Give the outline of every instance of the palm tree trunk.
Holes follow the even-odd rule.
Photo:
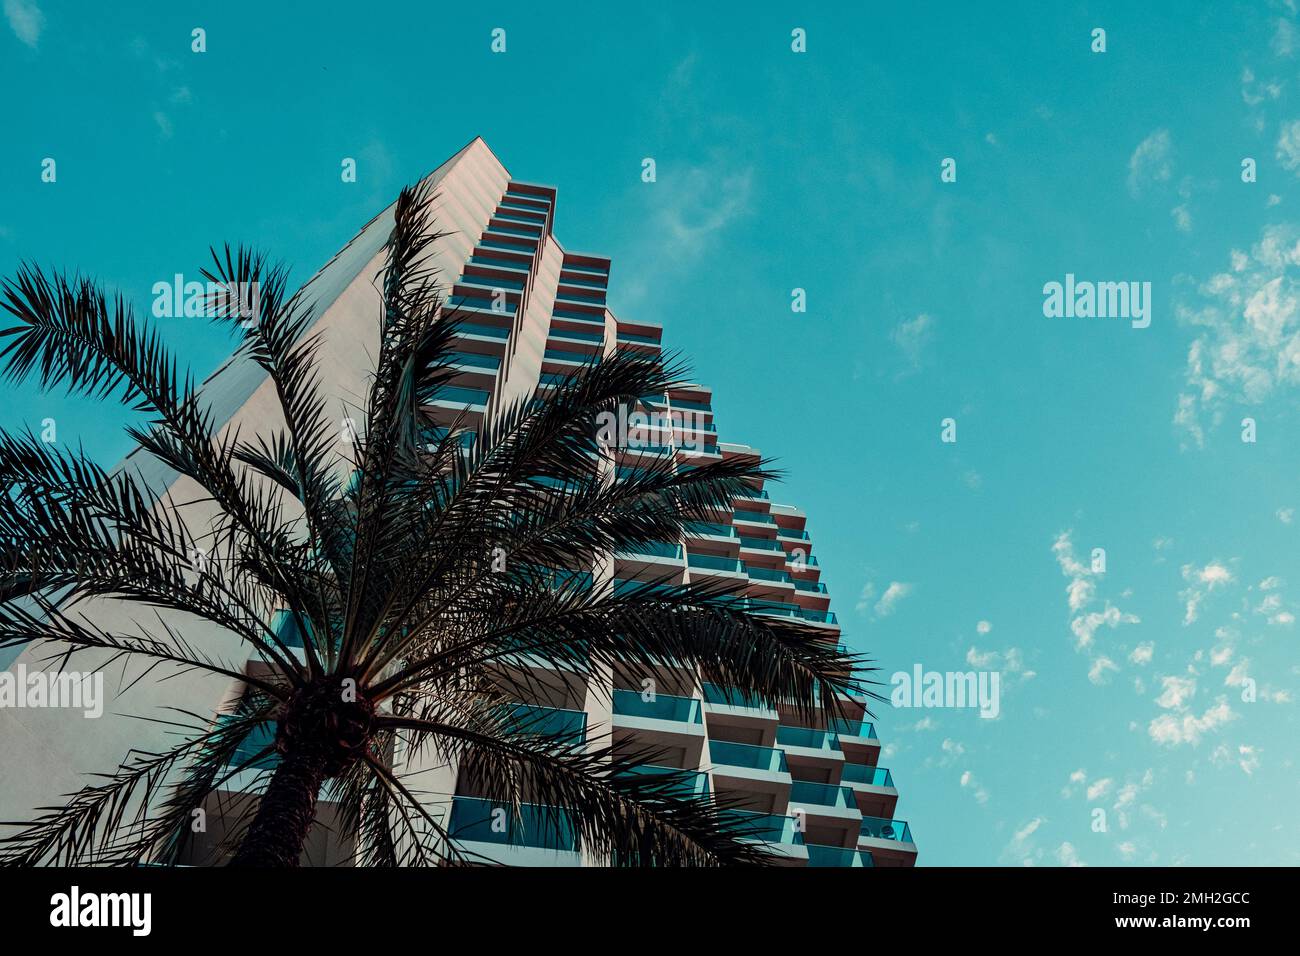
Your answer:
[[[315,748],[296,748],[284,755],[274,772],[249,829],[229,865],[239,867],[294,867],[298,865],[314,816],[318,793],[326,775],[326,756]]]

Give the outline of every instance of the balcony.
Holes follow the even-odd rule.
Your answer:
[[[874,766],[846,763],[843,769],[842,779],[846,784],[850,783],[883,788],[895,788],[890,769]]]
[[[647,574],[659,578],[670,576],[679,583],[685,571],[684,552],[682,545],[676,542],[645,542],[627,546],[626,549],[614,552],[615,564],[615,575],[621,578],[632,578]]]
[[[783,811],[787,804],[791,778],[784,752],[776,748],[711,739],[709,745],[711,768],[715,788],[720,794],[743,800],[747,809],[763,812]]]
[[[567,743],[585,740],[587,713],[583,711],[520,703],[509,705],[514,722],[514,732],[530,735],[554,737],[558,741]]]
[[[499,257],[473,255],[468,259],[468,264],[487,268],[513,270],[521,271],[526,274],[530,267],[529,261],[522,261]]]
[[[873,867],[875,864],[871,852],[847,847],[826,846],[809,843],[805,845],[809,867],[828,867],[851,868]]]
[[[739,580],[746,579],[746,566],[739,559],[703,554],[690,553],[687,559],[687,566],[692,569],[693,578],[697,575],[717,576]]]
[[[548,334],[548,340],[557,340],[596,344],[603,344],[604,338],[603,333],[589,332],[559,328],[552,328]]]
[[[738,838],[745,841],[762,843],[781,862],[796,865],[807,860],[803,834],[795,826],[794,820],[787,815],[751,812],[740,810],[729,810],[728,815],[736,825]]]
[[[869,722],[861,720],[841,721],[837,729],[839,746],[845,755],[847,761],[874,766],[878,762],[881,746],[873,725]]]
[[[579,834],[566,810],[526,803],[517,808],[477,797],[456,796],[453,801],[448,833],[463,852],[486,861],[514,865],[537,866],[576,866],[581,864]]]
[[[792,586],[792,581],[786,572],[756,566],[748,565],[748,575],[754,582],[762,582],[770,584]]]
[[[509,339],[510,333],[510,328],[490,326],[472,323],[461,323],[456,328],[457,335],[479,339],[490,339],[498,342],[502,342]]]
[[[544,352],[543,361],[553,363],[577,366],[586,366],[598,364],[601,358],[601,353],[588,353],[574,352],[551,348],[547,348]]]
[[[707,773],[654,765],[642,765],[626,772],[626,776],[664,777],[673,778],[666,790],[669,794],[682,798],[700,798],[707,797],[710,791]]]
[[[712,741],[710,749],[714,763],[736,768],[741,768],[773,773],[789,773],[784,752],[776,748],[759,746],[725,741]]]
[[[828,591],[825,583],[796,579],[792,579],[793,584],[798,592],[808,594],[823,595],[828,596]]]
[[[738,537],[735,528],[726,524],[707,522],[699,522],[687,526],[685,532],[687,539],[727,539],[734,540]]]
[[[464,371],[477,373],[486,372],[494,375],[500,367],[501,359],[497,356],[478,353],[462,352],[452,352],[447,357],[447,364],[452,367]]]
[[[704,712],[711,732],[720,727],[739,728],[751,733],[757,731],[761,739],[771,739],[772,729],[779,718],[775,707],[756,698],[749,697],[736,688],[726,688],[707,682],[703,684]]]
[[[797,780],[792,783],[789,800],[792,807],[807,805],[813,807],[845,810],[856,809],[856,805],[853,792],[846,787],[807,781]]]
[[[434,392],[430,402],[432,406],[458,410],[483,413],[486,409],[490,394],[487,390],[448,385],[443,385]]]
[[[662,753],[658,759],[667,765],[682,767],[698,766],[705,738],[701,701],[697,698],[659,693],[649,697],[638,690],[614,689],[612,696],[612,740],[616,746],[630,750],[653,749]]]
[[[897,806],[898,794],[890,771],[886,768],[856,763],[845,763],[841,777],[842,783],[852,790],[858,807],[865,817],[891,818]]]
[[[618,715],[636,717],[665,721],[678,721],[697,725],[702,722],[701,709],[701,702],[698,698],[659,694],[652,695],[649,699],[642,692],[616,688],[613,692],[613,714]]]
[[[860,825],[859,848],[869,850],[878,865],[910,866],[914,864],[917,852],[908,823],[900,820],[864,816]]]

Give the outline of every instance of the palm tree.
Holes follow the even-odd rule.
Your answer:
[[[546,807],[544,827],[575,830],[587,850],[610,863],[653,865],[756,863],[767,859],[734,806],[684,786],[684,773],[643,772],[663,755],[544,725],[525,703],[537,689],[532,661],[608,688],[614,676],[653,679],[666,664],[785,708],[810,721],[835,719],[844,694],[861,691],[861,661],[812,639],[801,623],[758,613],[724,589],[656,582],[611,589],[582,574],[613,552],[678,538],[688,526],[730,511],[732,498],[775,474],[766,465],[725,460],[677,469],[670,456],[631,473],[615,472],[597,421],[680,382],[685,370],[675,361],[617,352],[587,366],[548,394],[491,410],[470,442],[466,416],[439,428],[428,403],[448,382],[458,316],[445,304],[428,259],[436,239],[426,186],[401,192],[379,277],[381,342],[357,434],[341,444],[320,388],[312,308],[301,293],[288,294],[287,270],[244,248],[215,250],[205,278],[225,289],[258,288],[261,314],[250,324],[229,301],[212,299],[212,314],[242,335],[238,356],[259,366],[273,384],[284,419],[249,434],[217,427],[193,380],[126,302],[89,280],[25,265],[3,285],[3,306],[17,322],[0,333],[6,377],[102,398],[115,394],[150,420],[127,429],[138,449],[200,485],[219,517],[197,534],[168,495],[125,470],[109,474],[84,456],[22,434],[0,434],[0,533],[7,563],[0,591],[0,646],[47,645],[62,663],[87,651],[149,662],[148,673],[201,670],[245,689],[218,721],[199,713],[171,718],[182,739],[169,749],[132,752],[116,769],[7,837],[0,859],[11,864],[175,862],[185,848],[193,809],[240,770],[262,767],[253,808],[240,813],[223,848],[234,865],[297,866],[323,791],[335,804],[362,866],[472,862],[393,754],[425,754],[460,767],[485,796],[518,815],[526,805]],[[77,608],[104,596],[156,609],[157,624],[131,633],[97,624]],[[186,622],[203,621],[236,635],[258,667],[227,659],[185,637]]]

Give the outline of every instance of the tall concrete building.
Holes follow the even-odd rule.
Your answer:
[[[756,834],[783,863],[850,867],[913,865],[917,852],[907,823],[893,818],[898,797],[890,771],[878,765],[881,744],[859,698],[844,698],[846,719],[837,726],[798,726],[788,714],[663,666],[650,685],[614,672],[610,691],[533,659],[520,659],[511,666],[531,669],[536,698],[518,701],[547,725],[572,732],[609,733],[617,747],[660,747],[665,766],[694,771],[694,787],[743,804]],[[476,421],[492,409],[550,385],[614,348],[658,352],[662,327],[611,313],[606,301],[611,261],[599,255],[567,251],[554,236],[556,189],[514,179],[482,140],[477,138],[431,174],[439,239],[433,257],[463,318],[453,381],[439,393],[434,415]],[[838,644],[840,634],[802,510],[771,501],[767,488],[755,487],[715,521],[695,526],[683,539],[615,555],[589,572],[594,586],[624,588],[628,582],[721,580],[734,584],[757,611],[802,620],[810,640]],[[162,748],[174,741],[163,727],[125,715],[149,715],[160,707],[219,712],[243,693],[241,684],[190,672],[166,681],[148,679],[109,703],[101,720],[59,710],[0,711],[0,819],[20,820],[83,785],[86,773],[111,769],[132,748]],[[379,296],[373,284],[392,222],[391,208],[368,224],[308,285],[322,339],[322,377],[342,415],[364,395],[369,356],[376,354]],[[527,865],[596,865],[576,839],[543,825],[544,809],[528,808],[505,827],[493,826],[493,807],[454,766],[426,765],[400,751],[393,756],[398,772],[417,772],[428,809],[464,850],[501,863]],[[757,449],[720,439],[708,386],[693,384],[643,398],[646,412],[627,421],[626,441],[611,450],[620,469],[668,456],[680,467],[718,458],[758,458]],[[223,428],[262,429],[279,418],[271,383],[249,362],[231,362],[206,381],[202,392]],[[219,840],[231,803],[243,801],[258,769],[237,775],[208,802],[213,826],[190,850],[196,863]],[[307,853],[311,863],[346,863],[352,851],[348,835],[320,826]],[[139,455],[123,463],[183,502],[195,500],[188,482]],[[214,629],[187,635],[228,656],[249,656],[231,636]],[[128,625],[137,609],[102,600],[86,609],[98,620]],[[201,527],[204,504],[186,504],[186,522]],[[40,667],[29,649],[17,662]],[[318,814],[328,821],[334,809],[324,800]]]

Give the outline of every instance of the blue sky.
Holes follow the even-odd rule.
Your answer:
[[[311,274],[399,189],[481,134],[516,177],[559,187],[557,233],[568,248],[612,255],[611,303],[619,315],[660,322],[714,391],[722,439],[754,443],[789,471],[780,499],[803,507],[848,641],[894,670],[1000,670],[1001,715],[984,721],[972,709],[878,710],[879,728],[924,864],[1299,864],[1296,686],[1300,670],[1300,362],[1300,32],[1288,4],[896,5],[752,4],[743,19],[696,4],[602,5],[343,5],[302,19],[265,3],[176,4],[88,19],[43,0],[4,0],[0,84],[11,92],[0,164],[0,273],[11,274],[21,256],[91,272],[148,305],[153,282],[200,267],[209,242],[252,240]],[[62,441],[80,441],[109,464],[127,449],[116,409],[5,387],[6,428],[54,417]],[[1070,273],[1084,280],[1151,282],[1153,322],[1043,317],[1043,286]],[[213,370],[231,343],[192,319],[163,329],[201,376]],[[341,158],[358,159],[358,182],[340,182]],[[190,52],[192,28],[207,29],[207,53]],[[489,52],[493,27],[507,29],[506,53]],[[807,290],[808,312],[791,312],[791,289]],[[43,158],[57,160],[57,183],[40,182]],[[642,158],[656,158],[657,182],[641,182]],[[807,53],[791,52],[793,28],[807,30]],[[945,417],[957,420],[957,442],[939,441]],[[945,157],[957,160],[956,182],[939,181]],[[1106,29],[1106,53],[1091,52],[1093,28]],[[1256,160],[1257,182],[1241,181],[1244,157]],[[1106,549],[1106,572],[1092,572],[1092,549]],[[1257,441],[1240,440],[1246,416],[1256,420]]]

